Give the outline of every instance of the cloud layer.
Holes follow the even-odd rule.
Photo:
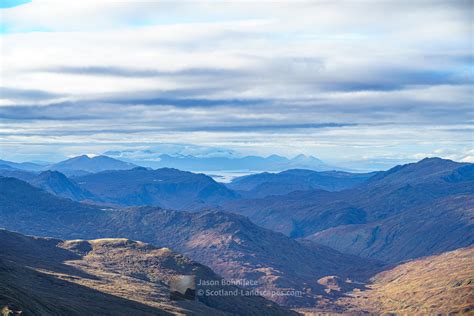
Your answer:
[[[300,152],[317,156],[329,161],[383,159],[411,160],[423,155],[439,155],[460,160],[472,158],[473,80],[472,51],[473,39],[470,1],[367,2],[325,1],[215,3],[203,1],[181,2],[105,1],[35,1],[2,10],[0,102],[0,157],[12,159],[58,159],[73,154],[151,146],[161,143],[185,143],[228,148],[244,153],[293,155]]]

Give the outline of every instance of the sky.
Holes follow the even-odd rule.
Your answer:
[[[474,162],[473,135],[473,1],[166,1],[64,1],[23,1],[7,0],[0,5],[0,159],[19,161],[55,161],[81,154],[98,154],[112,150],[142,151],[149,149],[192,145],[205,151],[232,152],[238,155],[280,155],[291,157],[301,153],[314,156],[334,164],[355,161],[367,166],[374,161],[407,162],[431,156]]]

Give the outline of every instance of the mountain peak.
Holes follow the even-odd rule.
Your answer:
[[[432,168],[432,172],[435,172],[441,170],[456,168],[466,164],[465,163],[461,163],[448,159],[437,157],[427,157],[417,162],[403,165],[402,164],[402,168],[408,168],[411,170],[415,170],[428,168]]]
[[[71,157],[64,161],[82,160],[87,160],[92,159],[87,155],[84,154],[82,155]]]
[[[296,161],[301,160],[306,160],[308,157],[307,156],[303,154],[298,154],[300,155],[295,156],[292,160]]]
[[[97,172],[109,170],[127,170],[136,167],[134,164],[115,159],[107,156],[102,155],[91,157],[87,155],[81,155],[60,162],[55,164],[48,167],[51,170],[57,170],[64,173],[66,172],[68,174],[74,171],[83,171],[95,173]]]
[[[62,178],[66,178],[66,176],[60,172],[55,170],[45,170],[47,171],[42,171],[38,176],[39,178],[52,177]]]
[[[304,154],[300,154],[296,156],[290,161],[296,162],[311,163],[316,163],[314,162],[320,163],[322,164],[323,162],[319,159],[315,157],[310,155],[308,156]]]
[[[42,172],[35,178],[30,181],[31,184],[48,192],[56,195],[78,201],[92,199],[96,198],[89,192],[79,187],[76,183],[60,172],[52,170],[48,170]]]
[[[438,181],[451,174],[460,167],[467,165],[467,163],[460,163],[447,159],[436,157],[428,157],[414,163],[410,163],[402,165],[398,165],[384,172],[379,173],[370,179],[368,183],[382,185],[401,185],[421,183],[429,181]]]
[[[417,162],[417,164],[435,163],[456,163],[452,160],[438,157],[427,157]]]

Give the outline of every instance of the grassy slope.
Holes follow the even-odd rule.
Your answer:
[[[340,303],[351,305],[353,311],[363,310],[378,314],[383,313],[392,313],[406,315],[422,314],[426,315],[443,314],[443,315],[461,313],[474,314],[474,247],[457,250],[408,262],[397,266],[390,270],[385,271],[376,275],[366,291],[354,292],[351,299],[342,299]]]
[[[219,277],[207,268],[165,248],[156,248],[150,245],[125,239],[106,239],[86,241],[63,241],[55,239],[29,237],[0,229],[0,311],[6,307],[14,311],[22,311],[24,315],[230,315],[234,314],[257,315],[287,315],[291,313],[260,297],[204,298],[203,302],[193,301],[170,301],[167,282],[172,275],[193,274],[206,279],[218,279]]]

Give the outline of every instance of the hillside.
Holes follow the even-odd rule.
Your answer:
[[[164,208],[183,209],[199,209],[208,206],[220,203],[227,200],[232,200],[237,197],[235,193],[206,175],[182,171],[175,169],[166,168],[154,170],[139,167],[129,170],[113,171],[109,171],[92,174],[75,178],[75,180],[82,188],[91,192],[95,195],[108,202],[125,206],[146,205],[159,206]]]
[[[43,170],[50,170],[59,171],[69,176],[72,175],[81,175],[85,173],[95,173],[108,170],[125,170],[134,168],[136,165],[126,162],[105,156],[104,155],[91,157],[85,155],[75,157],[50,165],[43,168]]]
[[[28,171],[38,171],[43,169],[44,165],[28,162],[23,162],[19,163],[10,161],[2,160],[0,160],[0,165],[2,169],[12,168],[14,169]]]
[[[295,289],[303,292],[298,296],[281,296],[269,297],[283,304],[292,305],[314,305],[318,296],[333,298],[338,296],[325,293],[325,287],[317,282],[319,278],[329,275],[336,275],[362,281],[381,268],[380,264],[371,260],[362,259],[351,255],[344,255],[327,247],[312,244],[309,247],[283,235],[257,226],[244,217],[228,213],[211,211],[194,213],[166,210],[150,207],[142,207],[127,209],[102,209],[98,207],[85,205],[68,200],[60,199],[13,178],[0,178],[0,226],[25,233],[43,236],[52,236],[70,239],[80,238],[84,239],[112,237],[140,240],[156,245],[169,247],[185,254],[197,261],[210,266],[214,271],[227,278],[247,279],[256,280],[260,289]]]
[[[474,188],[473,164],[463,164],[437,158],[429,158],[416,163],[400,166],[379,174],[362,184],[351,189],[338,192],[329,192],[320,190],[293,192],[283,196],[270,196],[265,198],[233,201],[223,205],[223,209],[248,216],[252,221],[264,227],[281,232],[293,237],[305,237],[312,236],[311,239],[341,251],[392,262],[429,255],[439,251],[447,251],[471,245],[473,241],[472,206],[472,199]]]
[[[302,169],[292,169],[278,173],[264,173],[256,174],[240,177],[233,179],[231,183],[227,184],[227,187],[240,192],[244,197],[251,198],[260,198],[271,195],[281,195],[296,191],[300,191],[318,189],[329,191],[338,191],[350,188],[362,183],[377,173],[351,173],[339,171],[328,171],[320,172]]]
[[[27,181],[31,184],[48,192],[56,195],[61,197],[68,198],[78,201],[91,200],[100,200],[91,193],[84,189],[80,187],[72,180],[68,178],[63,174],[57,171],[48,171],[41,172],[41,173],[34,178]]]
[[[474,247],[464,248],[434,256],[408,262],[400,265],[390,270],[377,274],[369,285],[369,289],[362,291],[356,291],[351,294],[351,298],[339,300],[339,304],[344,306],[353,312],[365,311],[375,314],[424,315],[451,315],[466,314],[471,315],[474,311]]]
[[[73,240],[74,241],[28,237],[16,233],[0,230],[0,243],[2,250],[0,257],[0,307],[35,315],[172,315],[229,315],[233,314],[258,315],[289,315],[293,314],[260,297],[202,297],[200,301],[170,301],[168,282],[173,275],[183,275],[192,274],[201,279],[216,280],[221,279],[209,269],[165,248],[156,248],[150,245],[125,239]],[[230,291],[234,287],[227,287]]]
[[[268,297],[284,305],[297,306],[313,306],[316,302],[315,298],[322,296],[334,298],[333,294],[327,295],[325,287],[315,281],[329,274],[362,281],[382,267],[379,263],[340,253],[330,248],[314,244],[310,246],[302,244],[279,233],[264,229],[254,224],[244,217],[228,213],[211,211],[194,213],[165,210],[143,207],[121,212],[112,212],[108,227],[114,226],[116,234],[135,238],[139,236],[143,240],[156,244],[168,246],[189,256],[193,259],[209,266],[220,275],[230,279],[249,279],[257,281],[259,290],[297,290],[302,292],[299,296],[280,296]]]
[[[57,171],[51,171],[49,170],[38,173],[14,169],[0,169],[0,176],[5,177],[10,177],[22,180],[34,186],[60,197],[67,198],[77,201],[100,201],[100,199],[86,190],[79,187],[75,182],[75,181],[67,177],[63,174]]]
[[[418,207],[414,207],[404,212],[380,221],[363,224],[346,225],[328,229],[317,233],[306,238],[316,242],[333,247],[345,253],[350,253],[394,263],[408,259],[416,258],[474,244],[474,195],[457,195],[436,200]]]

